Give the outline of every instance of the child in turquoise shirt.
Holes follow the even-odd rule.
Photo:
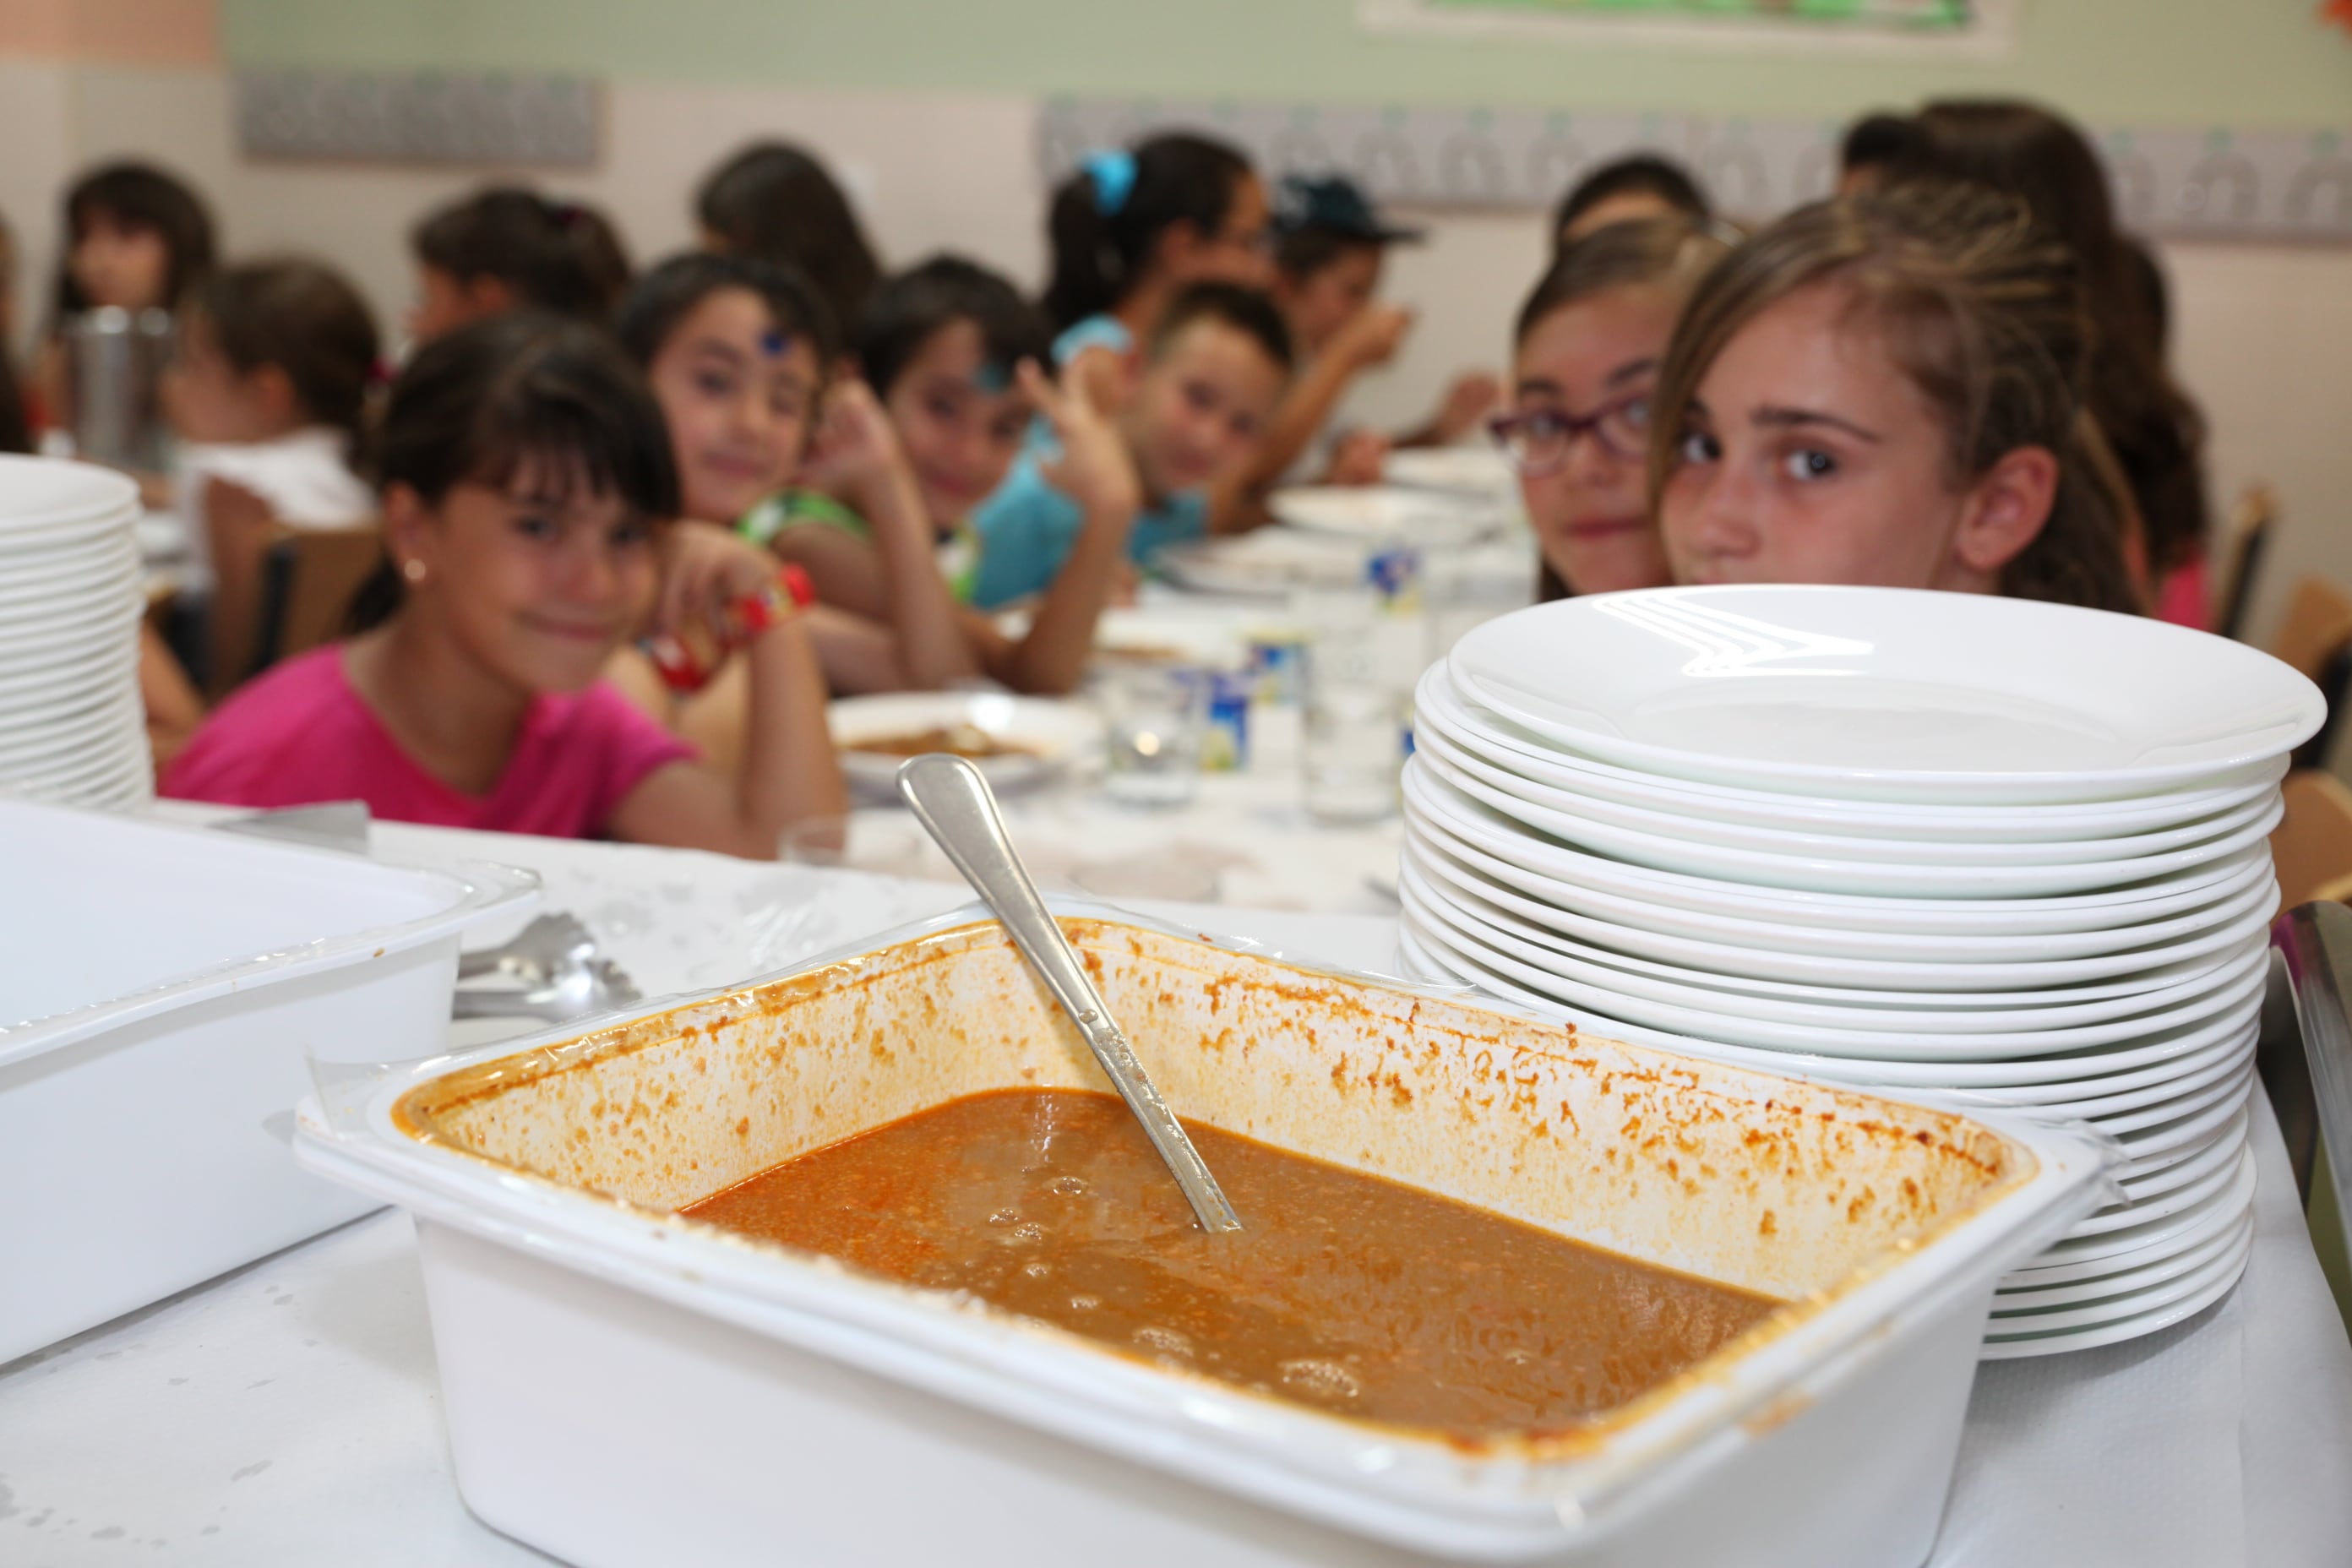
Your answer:
[[[987,609],[1044,591],[1053,582],[1087,529],[1116,529],[1124,536],[1127,556],[1139,563],[1163,546],[1213,531],[1211,486],[1249,447],[1280,395],[1292,366],[1289,336],[1279,313],[1263,294],[1231,284],[1207,281],[1177,293],[1162,314],[1141,368],[1114,420],[1139,482],[1142,502],[1124,518],[1095,516],[1056,483],[1059,452],[1048,442],[1025,453],[1004,485],[974,513],[971,533],[976,553],[969,583],[970,602]]]

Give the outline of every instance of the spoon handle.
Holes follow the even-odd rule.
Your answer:
[[[978,769],[962,758],[937,752],[910,759],[898,769],[898,787],[915,815],[1011,934],[1019,949],[1059,1000],[1181,1189],[1203,1230],[1212,1232],[1239,1230],[1242,1224],[1178,1120],[1153,1087],[1013,848],[988,785]]]

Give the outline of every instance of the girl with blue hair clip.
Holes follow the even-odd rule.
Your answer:
[[[1092,152],[1055,192],[1047,221],[1052,275],[1041,302],[1057,333],[1053,357],[1066,380],[1108,408],[1124,402],[1139,343],[1150,341],[1169,301],[1192,282],[1220,281],[1263,289],[1272,282],[1268,194],[1244,155],[1223,142],[1184,132],[1149,136],[1130,148]]]

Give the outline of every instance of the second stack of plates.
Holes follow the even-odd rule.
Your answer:
[[[2267,849],[2287,754],[2325,715],[2317,689],[2282,664],[2232,642],[2131,617],[1990,597],[1865,588],[1665,589],[1538,606],[1474,630],[1420,684],[1401,883],[1408,960],[1428,976],[1468,984],[1622,1037],[1703,1047],[1736,1061],[2090,1121],[2118,1142],[2120,1198],[1999,1288],[1986,1353],[2034,1354],[2116,1342],[2178,1321],[2227,1293],[2251,1248],[2252,1174],[2246,1124],[2275,889]]]
[[[55,459],[0,456],[0,789],[90,805],[130,806],[152,796],[152,768],[137,677],[138,622],[144,607],[134,529],[140,512],[135,483],[107,469]]]

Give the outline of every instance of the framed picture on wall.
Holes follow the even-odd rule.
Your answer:
[[[1540,38],[1573,45],[1619,41],[1705,47],[1981,57],[2005,55],[2013,44],[2020,0],[1360,0],[1359,18],[1367,30]]]

